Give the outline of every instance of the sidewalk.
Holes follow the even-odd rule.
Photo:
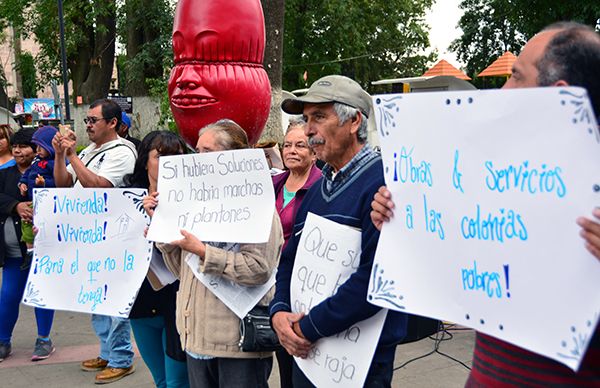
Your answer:
[[[0,364],[0,387],[22,388],[94,387],[94,373],[81,371],[79,367],[80,360],[96,357],[98,353],[98,346],[96,338],[91,327],[89,315],[69,312],[57,311],[51,335],[57,350],[49,359],[34,363],[30,361],[36,334],[35,318],[31,307],[21,305],[21,314],[13,335],[13,354]],[[414,361],[395,371],[392,387],[462,387],[468,375],[468,370],[457,362],[436,353]],[[448,334],[439,345],[439,351],[449,355],[470,366],[474,339],[473,331],[460,328],[447,330],[454,337],[450,340]],[[110,388],[133,387],[154,387],[149,370],[136,352],[136,372],[115,383],[110,384]],[[397,367],[412,359],[422,356],[434,350],[435,342],[431,339],[425,339],[415,343],[403,345],[397,348],[395,366]],[[270,380],[270,387],[279,387],[279,378],[275,364]]]

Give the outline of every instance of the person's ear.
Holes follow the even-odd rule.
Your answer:
[[[570,86],[568,82],[562,79],[557,81],[553,84],[553,86],[558,87],[566,87]]]
[[[352,118],[351,123],[351,133],[353,134],[357,133],[360,126],[361,122],[363,116],[359,113],[358,113]]]

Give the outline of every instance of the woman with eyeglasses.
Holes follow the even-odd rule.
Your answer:
[[[283,163],[287,170],[280,174],[273,176],[273,182],[276,200],[276,208],[281,220],[284,237],[284,250],[292,233],[295,216],[307,191],[322,175],[320,170],[315,166],[316,156],[314,152],[309,146],[308,139],[304,132],[306,122],[300,117],[292,117],[285,135],[283,147]],[[280,376],[280,388],[287,388],[292,387],[292,371],[293,359],[284,348],[276,352]]]
[[[273,214],[270,236],[267,243],[231,243],[203,242],[187,231],[182,231],[184,238],[169,244],[157,244],[169,269],[181,281],[177,299],[177,326],[187,358],[189,380],[192,387],[267,387],[273,361],[273,352],[242,352],[239,346],[240,334],[240,319],[196,277],[185,259],[197,255],[199,259],[198,272],[220,276],[241,286],[254,286],[266,283],[277,266],[283,240],[281,226],[278,216]],[[196,148],[199,153],[249,148],[247,135],[241,127],[231,120],[221,120],[200,130]],[[153,192],[144,199],[144,207],[151,216],[158,203],[157,193]],[[259,305],[266,306],[273,297],[274,287],[260,300]]]

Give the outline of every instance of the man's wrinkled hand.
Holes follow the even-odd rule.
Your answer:
[[[272,322],[273,328],[277,335],[281,344],[290,355],[302,358],[306,358],[312,346],[311,342],[298,336],[293,329],[294,322],[299,322],[305,314],[298,314],[281,311],[275,314],[272,318]]]

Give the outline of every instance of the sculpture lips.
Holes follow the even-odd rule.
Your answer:
[[[184,95],[174,95],[170,98],[173,105],[179,108],[192,108],[197,107],[204,106],[216,103],[218,100],[212,97],[199,95]]]

